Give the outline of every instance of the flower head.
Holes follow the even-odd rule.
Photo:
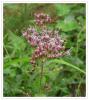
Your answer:
[[[40,13],[35,13],[34,16],[35,16],[35,20],[36,24],[40,26],[46,24],[47,23],[51,23],[52,19],[51,18],[48,14]]]
[[[28,29],[24,32],[23,31],[23,35],[27,40],[28,42],[31,46],[36,48],[32,56],[32,58],[31,63],[34,64],[35,64],[37,58],[43,57],[52,58],[56,58],[61,57],[67,54],[65,50],[64,42],[59,34],[59,33],[56,29],[55,31],[47,29],[48,28],[44,29],[42,29],[39,33],[35,28],[31,27],[30,28],[26,28]],[[39,26],[40,25],[46,23],[51,22],[51,20],[50,16],[43,13],[37,13],[39,14],[35,14],[36,22]]]

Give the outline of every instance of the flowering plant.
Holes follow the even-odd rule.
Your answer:
[[[4,80],[3,89],[3,96],[8,97],[8,96],[13,97],[35,97],[42,96],[49,97],[53,97],[80,96],[86,96],[86,54],[85,56],[86,46],[85,42],[86,40],[86,22],[85,24],[86,18],[85,14],[86,8],[86,4],[70,4],[72,5],[67,4],[55,3],[49,4],[45,3],[35,4],[29,4],[26,3],[22,4],[4,4],[3,7],[4,13],[4,17],[3,15],[4,20],[3,25],[4,23],[3,43],[4,41],[3,48],[3,76]],[[21,36],[21,31],[23,27],[23,36]],[[49,14],[40,13],[44,11],[48,13]],[[71,55],[67,56],[69,52],[70,55],[70,51],[71,49]],[[30,24],[30,26],[26,25]],[[35,14],[33,13],[36,12]]]

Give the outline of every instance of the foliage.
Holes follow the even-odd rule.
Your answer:
[[[7,3],[9,4],[4,3],[4,16],[3,20],[4,28],[3,40],[3,44],[4,58],[3,56],[4,63],[3,74],[4,78],[3,85],[3,95],[6,96],[85,96],[86,94],[86,89],[85,91],[86,84],[86,80],[85,82],[86,76],[86,72],[85,74],[86,66],[86,60],[85,62],[86,56],[85,52],[86,50],[86,43],[85,45],[86,39],[85,40],[86,30],[86,20],[85,13],[86,5],[84,4],[12,4]],[[41,62],[41,59],[38,59],[37,64],[33,69],[33,67],[29,62],[31,58],[31,56],[34,51],[32,48],[22,36],[22,30],[23,30],[30,25],[36,27],[34,23],[33,16],[34,12],[44,12],[52,16],[55,20],[51,27],[48,25],[49,27],[54,29],[55,28],[59,30],[61,34],[65,41],[65,46],[68,50],[70,47],[70,54],[71,55],[60,58],[51,60],[47,59],[43,62]],[[43,73],[41,73],[42,71],[43,69]]]

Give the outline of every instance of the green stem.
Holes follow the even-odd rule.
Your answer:
[[[80,88],[82,83],[84,79],[84,76],[80,78],[80,81],[77,88],[76,92],[76,96],[79,96],[80,94]]]
[[[11,58],[5,45],[3,44],[5,50],[7,55],[8,55],[9,59],[10,62],[11,60]]]
[[[42,63],[40,76],[40,95],[41,93],[42,88],[42,84],[43,72],[43,63]]]
[[[85,24],[83,28],[82,28],[77,36],[77,40],[76,49],[76,56],[78,56],[79,43],[79,39],[81,34],[85,29]]]

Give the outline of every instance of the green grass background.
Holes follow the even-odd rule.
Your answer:
[[[3,95],[6,96],[48,96],[77,96],[86,96],[86,44],[86,4],[67,4],[61,4],[63,3],[55,4],[39,4],[41,3],[35,4],[29,4],[31,3],[26,4],[4,3],[3,6],[3,31],[4,29],[3,38],[3,49],[4,53],[3,60],[4,63],[3,68]],[[66,49],[70,49],[71,51],[70,55],[62,58],[54,59],[50,60],[48,59],[43,63],[42,64],[40,59],[39,61],[38,59],[37,64],[34,72],[32,72],[33,67],[29,62],[31,58],[31,56],[34,51],[34,50],[27,42],[22,35],[22,30],[30,26],[33,26],[37,28],[38,27],[34,24],[34,20],[33,16],[35,12],[40,12],[38,11],[43,12],[49,14],[56,21],[52,24],[47,26],[49,27],[48,28],[56,29],[60,31],[60,33],[65,40],[65,45]],[[41,68],[43,65],[43,75],[42,80],[40,80],[41,74],[40,75]],[[43,86],[40,86],[40,81],[42,81],[41,84]]]

